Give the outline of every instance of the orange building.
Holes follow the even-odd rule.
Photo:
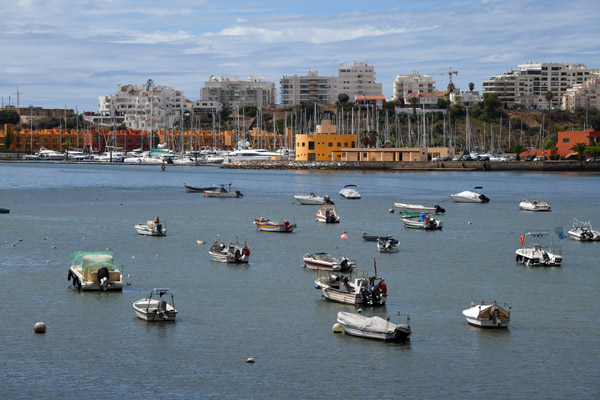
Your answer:
[[[561,157],[568,157],[578,154],[570,149],[577,143],[584,143],[589,146],[600,146],[600,131],[595,131],[591,129],[587,131],[566,131],[558,132],[558,141],[557,145],[558,153]]]

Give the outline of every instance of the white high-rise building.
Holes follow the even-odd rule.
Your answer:
[[[398,74],[393,84],[393,95],[391,99],[395,101],[403,98],[412,93],[435,93],[435,81],[429,75],[423,74],[413,70],[412,73],[406,74]]]
[[[573,111],[577,108],[586,109],[593,109],[600,110],[600,78],[593,78],[583,83],[575,84],[573,88],[567,89],[566,93],[563,95],[562,100],[561,109],[566,110]]]
[[[103,123],[110,124],[112,120],[117,124],[123,123],[130,129],[150,130],[155,129],[169,129],[172,121],[187,108],[183,92],[164,86],[155,86],[150,82],[145,85],[119,85],[116,95],[110,96],[99,96],[99,113]]]
[[[355,61],[352,65],[339,64],[338,72],[337,94],[344,94],[348,95],[350,99],[355,99],[355,96],[360,95],[365,95],[369,96],[382,95],[382,87],[381,83],[376,83],[375,72],[373,65],[370,65],[366,62]]]
[[[239,80],[237,77],[233,80],[227,77],[223,77],[211,76],[202,89],[201,94],[203,101],[215,101],[232,109],[241,108],[245,106],[255,106],[259,107],[276,105],[276,94],[275,83],[265,81],[265,78],[251,76],[244,80]]]
[[[579,64],[539,63],[519,64],[517,70],[512,70],[483,81],[483,92],[497,94],[500,101],[510,106],[516,103],[524,104],[526,108],[543,109],[560,107],[562,97],[568,89],[573,87],[574,85],[599,76],[599,69],[588,69],[585,65]],[[548,92],[552,93],[552,97],[549,103],[547,97]]]
[[[318,71],[309,71],[307,76],[283,76],[280,81],[280,103],[284,106],[293,106],[308,101],[323,105],[328,104],[333,104],[337,99],[337,77],[333,76],[318,76]]]

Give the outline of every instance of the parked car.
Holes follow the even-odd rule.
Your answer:
[[[533,161],[535,159],[535,155],[527,155],[523,161]]]
[[[446,157],[442,157],[441,161],[452,161],[452,158],[448,156],[444,156]]]
[[[586,159],[586,162],[600,162],[600,156],[595,156],[597,157],[593,157]]]
[[[545,161],[545,157],[543,156],[538,156],[534,158],[533,161],[537,162],[541,162]]]
[[[434,157],[430,160],[433,161],[441,161],[442,159],[442,158],[438,156],[439,157]]]
[[[454,161],[459,161],[461,160],[461,156],[456,156],[451,160]]]

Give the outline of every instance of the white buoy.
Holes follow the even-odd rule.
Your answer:
[[[343,328],[341,324],[339,323],[335,323],[332,328],[333,332],[336,333],[341,333],[343,332]]]
[[[205,243],[201,240],[196,240],[196,244],[203,244]]]
[[[84,237],[81,239],[86,240],[86,238]]]
[[[156,254],[156,258],[160,257],[158,256],[160,255]]]
[[[245,361],[248,363],[254,363],[254,359],[253,358],[249,358]]]
[[[358,313],[362,313],[362,309],[358,309],[357,312]]]
[[[472,224],[472,222],[470,221],[468,221],[468,224]]]
[[[130,257],[133,259],[135,259],[135,256]]]
[[[389,213],[394,213],[394,209],[392,208],[390,208],[389,211]]]
[[[40,334],[41,334],[45,333],[46,329],[46,325],[42,322],[36,322],[34,326],[34,332]]]
[[[56,249],[57,247],[56,246],[52,246],[52,249]]]

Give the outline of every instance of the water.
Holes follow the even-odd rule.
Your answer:
[[[570,227],[574,218],[589,219],[599,228],[600,175],[571,173],[434,173],[255,171],[179,167],[137,166],[0,164],[0,206],[12,209],[0,217],[0,310],[5,318],[0,328],[0,397],[103,398],[344,398],[599,398],[600,336],[597,330],[600,244],[561,240],[564,262],[561,268],[527,268],[513,262],[520,235],[528,231]],[[326,302],[313,287],[314,274],[301,268],[303,254],[320,250],[357,259],[360,270],[373,271],[373,259],[388,285],[388,307],[364,311],[365,315],[393,315],[399,310],[411,314],[412,340],[404,344],[388,344],[331,333],[338,310],[355,311],[354,307]],[[96,251],[111,248],[132,284],[121,293],[76,293],[66,280],[71,251]],[[149,324],[136,318],[131,304],[155,287],[171,287],[179,314],[175,324]],[[443,205],[446,209],[443,231],[429,232],[403,229],[399,216],[388,212],[394,201]],[[510,303],[513,314],[509,330],[484,331],[467,325],[461,310],[483,299]],[[252,252],[248,267],[212,263],[206,251],[216,238],[246,240]],[[316,207],[293,205],[293,193],[331,194],[343,220],[338,226],[315,223]],[[230,182],[246,196],[240,199],[216,199],[182,191],[184,182],[196,187]],[[257,232],[251,221],[258,217],[283,217],[299,225],[294,234]],[[400,241],[400,254],[377,254],[375,243],[361,240],[361,233],[391,234]],[[138,237],[133,226],[158,216],[169,225],[167,238]],[[482,185],[490,204],[452,204],[448,195]],[[541,198],[552,205],[552,213],[528,213],[517,210],[522,198]],[[349,183],[356,184],[364,199],[356,201],[338,199],[337,191]],[[43,320],[48,327],[46,335],[33,334],[34,322]],[[346,230],[349,240],[339,239]],[[256,364],[244,362],[251,356]]]

